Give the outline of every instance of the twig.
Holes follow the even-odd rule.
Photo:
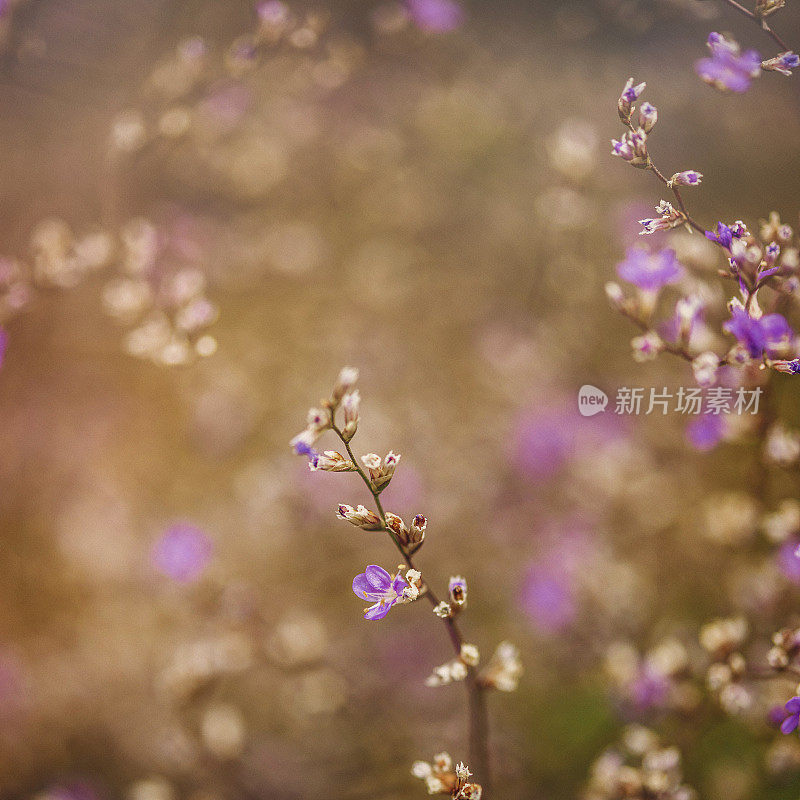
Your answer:
[[[740,13],[753,21],[779,45],[783,51],[790,51],[789,47],[782,39],[769,25],[766,20],[743,6],[735,0],[724,0],[725,3]]]
[[[465,682],[468,695],[469,715],[469,742],[470,764],[482,784],[484,800],[490,790],[490,779],[488,751],[488,723],[484,687],[480,684],[475,668],[469,665]],[[332,418],[331,427],[343,444],[353,465],[372,496],[384,528],[406,564],[411,569],[416,569],[412,557],[387,524],[386,515],[379,497],[380,493],[358,463],[349,443]],[[456,655],[460,656],[464,638],[454,617],[445,617],[443,620]],[[434,608],[441,602],[426,581],[424,594]]]

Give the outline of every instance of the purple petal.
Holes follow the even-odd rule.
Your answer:
[[[784,720],[780,727],[781,732],[785,734],[789,734],[797,729],[800,718],[797,714],[792,714]]]
[[[770,314],[761,318],[760,325],[768,340],[773,341],[779,340],[784,337],[792,337],[792,332],[785,318],[779,314]]]
[[[392,588],[398,596],[402,594],[403,590],[409,586],[408,582],[400,575],[398,574],[392,583]]]
[[[796,696],[788,701],[785,706],[786,711],[792,714],[796,714],[800,713],[800,697]]]
[[[385,602],[383,603],[377,603],[369,608],[364,614],[364,618],[368,620],[376,620],[383,619],[388,613],[393,603],[391,602]]]
[[[391,577],[388,572],[381,567],[376,565],[367,566],[364,574],[368,583],[371,585],[372,589],[384,593],[391,587]]]
[[[379,592],[375,592],[373,587],[369,582],[365,574],[361,573],[353,578],[352,588],[354,593],[361,599],[365,599],[371,602],[377,602],[383,595]]]

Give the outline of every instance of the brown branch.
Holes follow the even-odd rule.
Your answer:
[[[792,50],[773,29],[769,25],[766,20],[743,6],[735,0],[722,0],[732,8],[753,21],[782,48],[783,51]]]

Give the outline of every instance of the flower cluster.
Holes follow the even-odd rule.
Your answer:
[[[625,729],[621,746],[606,750],[593,764],[588,788],[584,796],[585,800],[623,800],[627,798],[658,798],[662,800],[693,800],[696,796],[694,790],[683,782],[680,751],[674,747],[662,747],[656,734],[651,730],[638,725],[632,725]]]
[[[484,705],[478,698],[487,689],[513,691],[523,671],[517,649],[508,642],[501,643],[486,667],[479,672],[480,654],[477,646],[464,640],[456,619],[468,603],[468,583],[462,575],[453,575],[448,582],[447,600],[439,600],[414,564],[413,557],[424,543],[429,520],[422,514],[415,515],[409,526],[400,515],[384,510],[380,495],[393,479],[401,456],[391,451],[383,458],[372,452],[357,458],[353,453],[351,442],[358,428],[360,396],[356,386],[358,371],[347,366],[340,372],[330,396],[308,411],[305,428],[290,441],[294,452],[307,458],[311,472],[356,472],[370,493],[375,510],[359,505],[338,504],[336,517],[364,531],[385,531],[404,560],[393,573],[373,563],[352,580],[352,591],[360,599],[369,603],[363,618],[373,621],[384,619],[393,607],[408,604],[424,597],[430,602],[435,615],[443,620],[456,657],[434,669],[425,685],[436,687],[467,680],[467,689],[473,696],[470,705],[470,741],[475,751],[471,756],[472,762],[482,773],[485,786],[488,768],[484,741],[479,738],[485,735]],[[424,780],[431,794],[447,794],[459,800],[479,800],[483,787],[467,780],[472,774],[460,763],[454,770],[449,756],[442,754],[431,764],[416,762],[413,773]],[[328,431],[337,436],[345,452],[315,449],[317,442]]]
[[[472,774],[467,766],[461,762],[454,766],[451,756],[444,752],[436,755],[431,763],[423,761],[416,761],[412,766],[412,775],[424,781],[429,795],[446,795],[456,800],[480,800],[482,793],[482,786],[468,781]]]
[[[617,268],[618,276],[635,287],[636,293],[629,298],[617,283],[608,283],[605,291],[614,307],[634,322],[643,333],[632,341],[635,360],[650,360],[665,351],[679,356],[691,363],[696,381],[703,387],[713,386],[721,377],[721,367],[732,367],[740,372],[727,374],[727,380],[744,384],[754,379],[746,368],[756,364],[789,374],[800,373],[800,342],[780,308],[800,289],[800,248],[794,229],[773,212],[759,224],[757,235],[752,233],[744,222],[717,223],[714,231],[706,230],[688,215],[680,191],[682,187],[699,185],[703,176],[693,170],[677,172],[668,180],[648,156],[645,166],[674,194],[678,208],[663,199],[657,207],[658,217],[641,220],[642,234],[650,234],[686,225],[690,231],[703,232],[725,257],[725,268],[719,270],[719,275],[737,287],[738,293],[729,299],[726,311],[710,309],[706,299],[715,293],[701,277],[689,274],[672,248],[653,250],[632,248]],[[663,289],[675,285],[689,289],[689,293],[669,302],[670,316],[662,322],[654,322],[653,316]],[[632,93],[632,78],[626,85],[618,102],[620,115],[632,131],[633,98],[642,94],[645,84],[639,84]],[[736,342],[725,352],[718,352],[724,333],[732,336]],[[716,330],[707,323],[715,312],[718,318]],[[615,154],[625,158],[626,151],[617,152],[619,143],[615,143]],[[642,127],[636,132],[646,137]]]

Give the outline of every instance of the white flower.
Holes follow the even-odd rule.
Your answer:
[[[452,608],[447,602],[441,601],[433,610],[434,614],[443,619],[445,619],[452,616]]]
[[[461,659],[467,666],[477,666],[480,659],[479,649],[473,644],[466,643],[461,645],[460,654]]]

